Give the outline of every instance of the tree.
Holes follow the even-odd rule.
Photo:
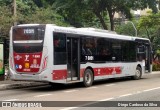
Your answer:
[[[66,26],[70,25],[68,24],[64,21],[63,17],[58,14],[51,9],[51,7],[49,7],[45,9],[44,8],[40,8],[35,11],[34,13],[30,14],[30,16],[28,16],[24,19],[23,23],[32,23],[47,24],[55,24],[61,26]]]
[[[7,6],[0,6],[0,16],[1,14],[0,19],[0,37],[9,37],[9,31],[11,27],[13,24],[13,20],[12,13],[9,7]]]
[[[141,28],[146,30],[146,36],[152,41],[150,42],[154,42],[154,39],[158,36],[160,35],[158,35],[160,26],[159,27],[160,19],[160,13],[152,14],[154,13],[149,12],[147,13],[150,15],[141,17],[138,25],[138,29],[140,30]],[[155,31],[157,32],[154,32]]]
[[[83,23],[80,23],[78,18],[79,18],[83,21],[86,21],[95,19],[96,16],[104,29],[109,29],[108,25],[107,21],[108,22],[107,16],[109,16],[110,25],[110,29],[113,30],[114,30],[114,16],[116,12],[118,12],[122,13],[125,17],[126,18],[131,19],[132,17],[130,11],[132,9],[143,9],[147,7],[147,6],[152,9],[155,13],[157,11],[155,7],[154,7],[156,4],[155,0],[152,1],[152,2],[149,0],[145,0],[145,3],[144,0],[108,0],[55,0],[54,4],[55,4],[56,9],[58,10],[57,12],[61,14],[68,22],[77,27],[83,26]],[[86,16],[83,16],[82,13],[85,13]],[[87,18],[89,20],[84,20]],[[91,15],[93,16],[90,16]],[[87,16],[89,17],[86,17]]]
[[[48,23],[60,25],[66,25],[64,26],[68,25],[68,24],[64,22],[63,17],[58,14],[51,8],[50,4],[48,4],[48,2],[44,0],[39,0],[39,2],[36,0],[31,1],[25,0],[20,0],[18,1],[17,2],[17,14],[18,14],[17,18],[17,22],[20,24],[29,23],[33,23],[46,24]]]
[[[53,5],[53,9],[59,14],[63,16],[65,21],[71,25],[75,27],[79,27],[90,26],[88,27],[93,26],[91,27],[96,26],[100,23],[97,23],[98,19],[96,18],[94,14],[91,10],[92,9],[89,9],[86,3],[85,3],[81,0],[55,0],[54,4]]]
[[[145,16],[141,17],[140,22],[139,20],[138,28],[139,30],[144,29],[145,29],[146,33],[146,37],[149,38],[152,44],[154,52],[155,52],[154,59],[156,59],[159,55],[158,51],[160,48],[160,24],[159,26],[160,20],[160,12],[155,14],[150,12],[149,11],[149,15],[147,16]]]
[[[136,32],[135,34],[135,30],[132,24],[130,23],[132,22],[127,22],[126,24],[124,23],[119,24],[121,25],[116,26],[115,31],[119,34],[133,36],[135,36]],[[136,28],[137,26],[137,22],[133,21],[133,22],[135,26]],[[139,36],[141,32],[138,32],[138,34]]]

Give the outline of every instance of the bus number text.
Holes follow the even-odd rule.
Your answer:
[[[94,56],[85,56],[85,60],[89,60],[90,61],[94,60]]]
[[[24,34],[34,34],[34,29],[24,29]]]

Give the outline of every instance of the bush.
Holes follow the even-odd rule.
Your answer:
[[[156,71],[160,71],[160,62],[156,61],[157,62],[153,62],[153,69],[151,70]]]

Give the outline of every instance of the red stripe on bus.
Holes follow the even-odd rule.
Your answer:
[[[108,75],[117,74],[121,74],[122,72],[122,71],[121,67],[106,67],[102,68],[96,68],[92,69],[94,70],[94,76],[99,76]]]
[[[67,77],[67,70],[53,70],[53,74],[52,78],[53,80],[57,80],[66,79]]]
[[[83,77],[85,69],[80,69],[80,78],[84,78]]]
[[[67,77],[67,70],[53,70],[53,74],[52,79],[55,80],[60,80],[68,78]],[[82,79],[85,69],[81,69],[80,72],[80,76]]]
[[[94,76],[101,76],[106,75],[121,74],[122,72],[122,68],[120,67],[106,67],[102,68],[93,68],[94,74]],[[67,77],[67,70],[66,69],[64,70],[53,70],[53,74],[52,79],[55,80],[60,80],[68,78]],[[83,77],[85,70],[86,69],[80,69],[80,78],[84,78]]]

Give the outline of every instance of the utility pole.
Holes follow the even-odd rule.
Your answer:
[[[16,19],[17,15],[16,8],[17,7],[16,4],[16,0],[13,0],[13,11],[14,21],[14,25],[17,25]]]

